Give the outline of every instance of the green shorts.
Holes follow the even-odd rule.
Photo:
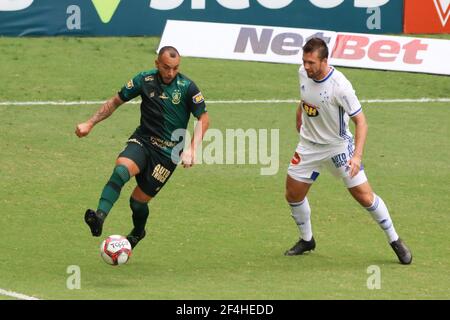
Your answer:
[[[139,174],[135,176],[138,185],[143,192],[154,198],[169,179],[176,168],[176,164],[169,158],[156,151],[153,147],[146,146],[135,138],[129,140],[126,147],[119,155],[119,157],[124,157],[132,160],[136,163],[140,170]]]

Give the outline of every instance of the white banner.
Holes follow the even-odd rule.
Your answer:
[[[342,33],[338,33],[335,46],[332,53],[331,64],[340,66],[386,70],[392,70],[450,75],[450,40],[445,40],[422,38],[391,36],[362,34]]]
[[[450,56],[450,41],[435,39],[347,33],[338,33],[331,31],[277,27],[199,22],[168,20],[159,47],[170,45],[176,47],[182,56],[243,60],[295,64],[302,64],[302,47],[309,38],[318,36],[326,40],[330,49],[331,58],[330,64],[337,66],[440,74],[450,75],[450,64],[447,60]]]
[[[159,47],[171,45],[177,48],[182,56],[244,60],[270,62],[300,64],[302,47],[309,37],[318,36],[329,40],[332,47],[337,34],[333,32],[307,29],[299,29],[280,27],[273,27],[246,25],[168,20]]]

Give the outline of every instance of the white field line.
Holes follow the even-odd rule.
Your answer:
[[[69,106],[73,105],[77,106],[82,105],[101,105],[106,101],[1,101],[0,106],[41,106],[39,105],[48,106],[52,105],[59,106]],[[267,100],[209,100],[205,102],[208,104],[272,104],[295,103],[300,101],[296,99],[288,99],[282,100],[271,99]],[[419,103],[442,102],[450,102],[450,98],[422,98],[418,99],[378,99],[360,100],[361,103],[371,104],[372,103]],[[140,104],[141,100],[134,100],[127,103],[136,104]]]
[[[39,300],[39,299],[35,297],[29,296],[19,293],[11,291],[8,291],[0,288],[0,295],[3,295],[11,297],[22,300]]]

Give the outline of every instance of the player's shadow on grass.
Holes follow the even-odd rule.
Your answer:
[[[382,259],[381,257],[376,259],[364,257],[363,255],[349,257],[341,256],[337,257],[334,255],[316,252],[309,252],[298,256],[284,256],[286,262],[290,263],[306,265],[317,270],[324,269],[330,269],[330,267],[351,269],[366,268],[371,265],[384,266],[401,266],[396,257]]]

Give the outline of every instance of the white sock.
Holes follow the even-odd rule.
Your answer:
[[[299,229],[302,239],[306,241],[310,241],[312,237],[312,230],[310,217],[311,211],[308,200],[306,197],[303,201],[295,203],[289,203],[291,210],[291,215],[296,223]]]
[[[370,213],[372,217],[379,225],[385,233],[388,239],[389,243],[398,240],[399,237],[395,229],[388,210],[383,200],[378,196],[374,193],[374,201],[372,205],[365,209]]]

